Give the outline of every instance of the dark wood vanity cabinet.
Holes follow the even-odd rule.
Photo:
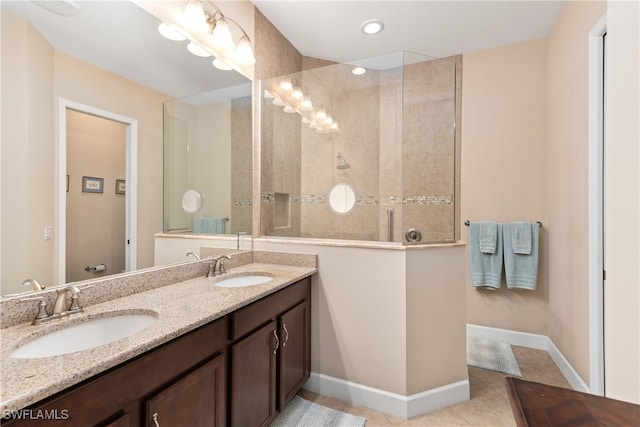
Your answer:
[[[44,400],[28,408],[31,419],[2,420],[2,426],[126,427],[225,426],[245,427],[267,425],[299,390],[310,374],[310,278],[306,278],[239,310]],[[36,414],[53,414],[54,419],[34,418]]]
[[[298,283],[238,311],[232,315],[231,323],[234,342],[231,349],[231,397],[230,406],[231,426],[267,426],[300,389],[310,374],[310,279],[306,279]]]
[[[167,343],[36,404],[21,413],[26,419],[3,422],[2,426],[62,426],[66,427],[113,426],[155,426],[145,421],[144,406],[171,401],[170,395],[191,388],[188,392],[206,390],[205,397],[189,397],[184,404],[190,406],[184,411],[197,411],[204,406],[211,408],[221,408],[215,419],[226,420],[224,352],[227,344],[228,319],[224,317]],[[69,375],[73,375],[73,367],[67,367]]]

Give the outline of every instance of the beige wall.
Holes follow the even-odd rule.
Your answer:
[[[605,288],[605,336],[606,390],[608,396],[640,404],[640,262],[640,174],[639,142],[640,92],[640,66],[639,62],[640,42],[640,10],[638,2],[613,1],[608,3],[607,16],[607,55],[606,188],[606,240],[605,245],[607,278]]]
[[[587,204],[588,56],[589,32],[606,10],[606,2],[568,2],[548,38],[547,75],[547,188],[548,223],[546,227],[549,249],[549,309],[547,334],[585,382],[589,384],[589,350],[588,273],[587,235],[588,225]]]
[[[504,283],[499,291],[477,290],[467,285],[467,323],[546,335],[547,331],[546,319],[549,288],[548,271],[548,225],[546,197],[546,87],[546,40],[536,40],[477,52],[464,54],[462,113],[464,124],[462,131],[461,210],[462,221],[494,220],[504,222],[518,220],[541,221],[545,225],[541,230],[538,281],[535,291],[507,290]],[[463,227],[461,237],[468,242],[468,227]]]
[[[2,221],[0,231],[2,249],[0,263],[1,294],[25,291],[20,285],[28,277],[39,279],[45,285],[51,284],[55,279],[53,256],[55,240],[44,241],[44,226],[55,226],[53,186],[54,156],[53,133],[53,52],[49,45],[31,25],[23,19],[11,13],[3,11],[1,15],[2,95],[1,173],[3,186],[1,192]]]
[[[401,395],[408,396],[467,379],[465,330],[464,273],[458,266],[464,262],[465,246],[428,247],[419,249],[363,248],[291,243],[268,239],[256,239],[254,249],[317,254],[319,273],[312,278],[312,372]]]

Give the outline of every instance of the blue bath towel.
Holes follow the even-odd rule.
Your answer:
[[[538,258],[539,234],[539,227],[537,223],[526,223],[531,231],[531,248],[529,254],[517,253],[514,249],[514,228],[521,228],[523,223],[508,223],[503,225],[504,259],[507,287],[510,289],[518,289],[535,290],[537,282]],[[516,248],[517,251],[522,248]]]
[[[480,226],[480,241],[479,245],[480,251],[485,254],[494,254],[496,249],[497,241],[497,231],[498,225],[496,222],[486,221],[482,221],[484,222],[479,222]]]
[[[477,288],[484,288],[492,290],[500,288],[501,284],[503,261],[503,249],[502,224],[496,224],[496,246],[493,254],[482,253],[480,249],[480,234],[481,223],[473,222],[470,225],[469,252],[469,257],[471,280],[472,285]]]
[[[201,217],[197,217],[193,219],[193,227],[192,229],[193,233],[198,233],[198,234],[206,232],[205,229],[205,218]]]
[[[532,244],[532,224],[528,222],[512,222],[511,225],[512,238],[512,242],[513,252],[517,254],[523,254],[527,255],[531,254]]]

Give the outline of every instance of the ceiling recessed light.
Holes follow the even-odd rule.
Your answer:
[[[381,20],[375,19],[371,19],[373,20],[368,20],[362,23],[361,27],[361,31],[367,35],[372,35],[380,33],[384,28],[384,24]]]
[[[361,75],[365,74],[367,70],[365,68],[361,67],[355,67],[354,69],[353,67],[352,73],[355,75]]]

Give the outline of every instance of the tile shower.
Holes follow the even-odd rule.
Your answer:
[[[274,236],[398,242],[407,244],[416,233],[406,233],[413,229],[419,231],[422,243],[456,240],[459,230],[459,169],[461,82],[461,56],[433,60],[407,51],[359,62],[366,72],[360,75],[353,74],[354,64],[336,64],[260,81],[261,139],[261,235]],[[330,191],[340,183],[353,190],[355,206],[347,213],[331,208]]]

